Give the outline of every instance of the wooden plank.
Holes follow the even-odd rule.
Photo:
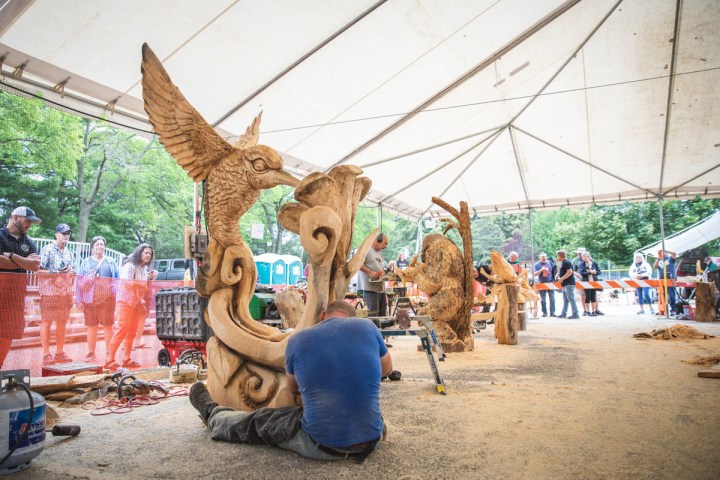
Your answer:
[[[705,378],[720,378],[720,369],[710,369],[708,370],[703,370],[698,372],[698,377]]]

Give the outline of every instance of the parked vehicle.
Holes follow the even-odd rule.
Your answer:
[[[698,275],[697,267],[698,261],[702,264],[704,257],[689,256],[680,258],[679,257],[676,272],[676,276],[680,279],[683,277],[694,277]],[[720,257],[710,257],[716,265],[720,266]],[[704,264],[700,266],[704,269]]]
[[[158,271],[158,275],[157,280],[183,280],[185,276],[185,272],[187,268],[191,268],[191,278],[194,278],[194,270],[191,261],[183,258],[176,258],[174,259],[163,259],[155,260],[153,268]]]

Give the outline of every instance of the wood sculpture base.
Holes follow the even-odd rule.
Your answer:
[[[696,303],[695,320],[699,322],[713,322],[717,321],[716,313],[715,292],[715,283],[699,282],[696,285]]]
[[[207,344],[208,364],[208,389],[214,401],[220,405],[232,407],[239,410],[250,411],[263,407],[299,406],[301,402],[299,397],[291,393],[287,383],[287,378],[284,373],[256,363],[242,357],[227,347],[215,337],[211,337]]]

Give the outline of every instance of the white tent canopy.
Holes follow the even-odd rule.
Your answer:
[[[713,215],[665,239],[665,249],[676,253],[680,255],[687,251],[704,245],[720,237],[720,211],[716,211]],[[662,249],[662,241],[661,241],[640,250],[645,255],[657,257],[658,251]]]
[[[433,194],[453,205],[465,200],[476,214],[639,200],[720,196],[720,4],[715,0],[459,0],[439,2],[428,0],[299,0],[291,2],[260,0],[127,0],[120,2],[93,0],[0,0],[0,54],[4,54],[2,87],[10,92],[42,90],[46,99],[91,115],[113,112],[109,120],[150,133],[142,105],[139,64],[142,43],[147,42],[163,62],[174,81],[200,113],[227,138],[240,133],[262,109],[261,142],[278,149],[294,172],[326,171],[336,164],[359,164],[374,183],[368,199],[409,217],[438,216],[444,212],[430,202]]]

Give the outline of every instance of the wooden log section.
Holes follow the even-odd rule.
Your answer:
[[[285,328],[295,328],[302,317],[305,307],[301,294],[296,290],[286,290],[275,294],[275,303],[277,307]]]
[[[527,317],[527,313],[528,303],[519,303],[517,305],[518,311],[517,315],[518,319],[519,331],[527,331],[527,325],[526,321]]]
[[[701,282],[696,283],[696,303],[695,320],[699,322],[716,322],[715,283]]]
[[[518,310],[518,305],[517,298],[519,293],[520,287],[513,284],[506,284],[501,286],[505,294],[501,296],[506,298],[500,301],[507,305],[507,310],[503,309],[502,315],[496,316],[496,326],[498,343],[503,344],[513,345],[517,344],[517,339],[519,327]],[[498,329],[498,321],[503,327]]]

